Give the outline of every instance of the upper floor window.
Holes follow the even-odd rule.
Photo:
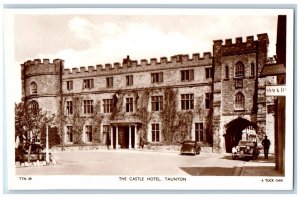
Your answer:
[[[133,99],[131,96],[130,98],[126,98],[126,112],[133,112]]]
[[[67,115],[69,115],[73,114],[73,101],[67,101],[66,104],[66,111]]]
[[[163,81],[163,72],[158,72],[160,73],[151,73],[151,82],[154,83],[162,83]]]
[[[94,88],[94,80],[92,79],[84,79],[83,82],[83,86],[85,89],[89,89]]]
[[[254,63],[251,63],[250,70],[250,75],[251,77],[255,76],[255,67]]]
[[[229,79],[229,66],[225,66],[225,79]]]
[[[113,77],[107,77],[106,80],[106,87],[109,88],[113,87]]]
[[[73,81],[69,81],[65,82],[67,83],[67,90],[72,90],[73,88]]]
[[[111,113],[113,108],[113,99],[103,99],[103,105],[104,113]]]
[[[32,95],[36,95],[37,93],[37,84],[34,82],[33,81],[30,85],[30,94]]]
[[[158,111],[162,110],[163,106],[163,96],[152,96],[151,99],[151,110],[154,111]]]
[[[206,79],[211,78],[212,78],[212,68],[205,68]]]
[[[126,76],[126,86],[130,86],[133,85],[133,75],[130,75]]]
[[[212,97],[211,93],[205,93],[205,108],[208,109],[211,107],[211,95]]]
[[[190,70],[182,70],[181,73],[181,81],[190,81],[194,80],[194,70],[192,69],[188,69]]]
[[[84,110],[84,114],[92,114],[93,112],[93,100],[83,100]]]
[[[240,61],[236,63],[235,68],[235,77],[244,77],[244,64]]]
[[[238,92],[235,97],[235,107],[234,105],[235,110],[244,110],[245,97],[244,96],[241,92]]]
[[[30,102],[29,107],[33,114],[36,115],[39,111],[39,105],[37,101],[34,100]]]
[[[194,94],[181,94],[181,109],[184,110],[194,109]]]

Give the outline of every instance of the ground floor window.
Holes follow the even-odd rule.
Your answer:
[[[92,126],[90,125],[86,125],[85,128],[85,141],[88,142],[92,142]]]
[[[195,123],[195,140],[198,142],[202,141],[203,143],[204,139],[204,134],[203,123]]]
[[[67,126],[66,137],[66,142],[73,142],[73,131],[72,126]]]
[[[110,144],[110,135],[109,137],[110,130],[110,126],[108,125],[103,125],[103,143],[108,144]]]
[[[152,124],[152,130],[151,128],[152,136],[152,142],[159,142],[160,140],[160,135],[159,124]]]

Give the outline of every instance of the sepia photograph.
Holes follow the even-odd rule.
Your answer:
[[[294,34],[293,30],[294,18],[292,9],[122,9],[9,9],[4,12],[5,65],[7,78],[5,83],[7,102],[7,137],[8,185],[11,190],[60,189],[148,189],[239,190],[291,190],[293,185],[293,86],[294,54],[293,50]]]

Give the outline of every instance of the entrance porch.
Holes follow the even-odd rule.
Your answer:
[[[111,125],[110,130],[110,148],[115,149],[137,149],[138,147],[138,123],[129,123],[121,122],[123,123],[117,122],[111,122],[110,125]]]

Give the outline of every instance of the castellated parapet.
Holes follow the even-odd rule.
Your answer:
[[[68,69],[64,69],[63,75],[66,77],[71,77],[100,75],[117,74],[131,72],[158,70],[177,68],[181,68],[193,66],[206,66],[212,64],[212,57],[211,52],[205,52],[201,58],[199,53],[195,53],[190,57],[187,55],[175,55],[169,58],[165,57],[161,57],[159,61],[155,58],[151,58],[150,60],[143,59],[138,62],[137,60],[130,60],[128,55],[126,60],[125,58],[122,63],[118,62],[111,64],[110,63],[102,65],[101,64],[94,66],[88,66],[88,68],[84,67]]]
[[[245,42],[243,42],[243,38],[241,37],[239,37],[235,38],[235,42],[232,41],[232,39],[225,39],[225,43],[226,44],[222,45],[222,54],[223,56],[230,55],[234,55],[246,53],[250,52],[256,52],[258,43],[261,42],[265,42],[268,44],[269,42],[268,35],[265,33],[261,34],[258,34],[257,37],[259,39],[255,40],[254,41],[254,36],[247,36]],[[213,42],[216,43],[214,44],[218,43],[222,44],[224,42],[221,40],[217,40]]]
[[[56,74],[60,73],[61,69],[64,65],[64,61],[60,59],[54,59],[52,63],[48,60],[50,59],[43,59],[43,61],[40,60],[42,59],[35,59],[32,61],[33,60],[29,60],[21,64],[21,69],[22,73],[21,77],[23,80],[25,76],[28,77],[34,75]]]

